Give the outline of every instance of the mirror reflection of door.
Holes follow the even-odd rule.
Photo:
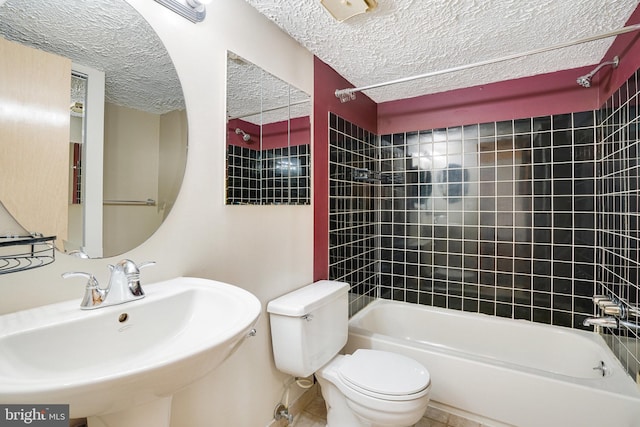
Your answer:
[[[94,259],[104,256],[103,227],[103,173],[105,90],[105,73],[90,67],[74,63],[72,69],[70,96],[70,148],[69,205],[69,234],[64,243],[64,251],[72,254],[77,253]]]
[[[67,237],[68,176],[69,136],[69,92],[71,73],[71,61],[60,56],[47,53],[0,38],[0,92],[2,96],[2,107],[0,115],[0,199],[10,214],[30,233],[38,233],[48,236],[58,236],[57,245]]]
[[[68,236],[65,245],[66,252],[78,251],[82,251],[84,245],[82,219],[83,217],[82,212],[83,206],[82,157],[84,141],[84,122],[83,118],[85,109],[87,80],[85,76],[76,72],[72,72],[71,83],[70,129],[69,162],[70,167],[69,182],[69,215]]]
[[[103,169],[104,133],[104,86],[105,76],[103,72],[80,64],[73,64],[70,95],[70,151],[69,162],[70,166],[69,183],[69,213],[68,236],[64,243],[64,252],[95,258],[103,256],[103,216],[102,204],[103,194],[103,184],[102,179]]]

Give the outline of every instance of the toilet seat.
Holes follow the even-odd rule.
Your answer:
[[[359,392],[372,397],[387,400],[408,400],[417,398],[429,392],[430,382],[430,375],[424,366],[412,359],[399,354],[383,351],[367,349],[359,349],[344,359],[338,368],[338,375],[345,385]]]

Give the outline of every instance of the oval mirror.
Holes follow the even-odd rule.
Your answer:
[[[172,208],[181,185],[186,162],[187,144],[187,125],[183,93],[175,68],[162,42],[142,16],[124,0],[38,0],[0,0],[0,36],[10,41],[68,58],[72,61],[70,104],[69,162],[63,166],[69,169],[68,208],[68,227],[57,240],[56,247],[64,252],[86,254],[90,257],[115,256],[138,246],[154,233]],[[38,232],[38,224],[24,224],[31,208],[17,206],[9,212],[31,232]],[[100,95],[100,83],[104,91],[102,99]],[[47,206],[40,206],[46,213]]]

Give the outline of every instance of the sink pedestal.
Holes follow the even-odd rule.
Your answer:
[[[172,397],[160,398],[148,403],[130,408],[125,410],[105,415],[88,417],[88,427],[169,427],[171,415],[171,407]]]

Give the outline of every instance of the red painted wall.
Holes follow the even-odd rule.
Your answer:
[[[314,63],[314,125],[313,170],[314,230],[314,281],[328,278],[329,251],[329,192],[328,177],[329,173],[328,122],[330,111],[371,132],[375,132],[377,119],[377,105],[369,98],[363,94],[358,94],[357,100],[342,104],[335,96],[335,89],[353,86],[331,68],[316,57]]]
[[[260,129],[258,125],[238,119],[233,119],[228,121],[227,126],[227,145],[245,146],[250,147],[256,150],[260,149],[259,141]],[[243,139],[241,134],[239,135],[235,133],[236,128],[239,128],[251,136],[250,141],[246,142]]]
[[[490,122],[590,110],[598,108],[598,97],[596,92],[583,88],[576,83],[576,78],[589,72],[594,67],[586,67],[513,80],[500,82],[401,100],[382,103],[378,105],[378,124],[377,133],[381,135],[415,130],[430,129],[469,124]]]
[[[284,121],[267,124],[262,126],[262,145],[259,144],[260,138],[260,126],[238,119],[229,120],[227,127],[227,143],[230,145],[247,146],[257,150],[262,150],[309,144],[311,140],[311,134],[310,117],[304,117],[294,118],[289,121]],[[235,128],[240,128],[251,136],[251,140],[246,142],[242,139],[242,135],[235,134]]]
[[[285,121],[263,125],[262,146],[263,150],[268,149],[283,148],[289,146],[296,146],[310,143],[310,121],[309,117],[293,118],[289,122]],[[289,139],[287,138],[289,133]]]

